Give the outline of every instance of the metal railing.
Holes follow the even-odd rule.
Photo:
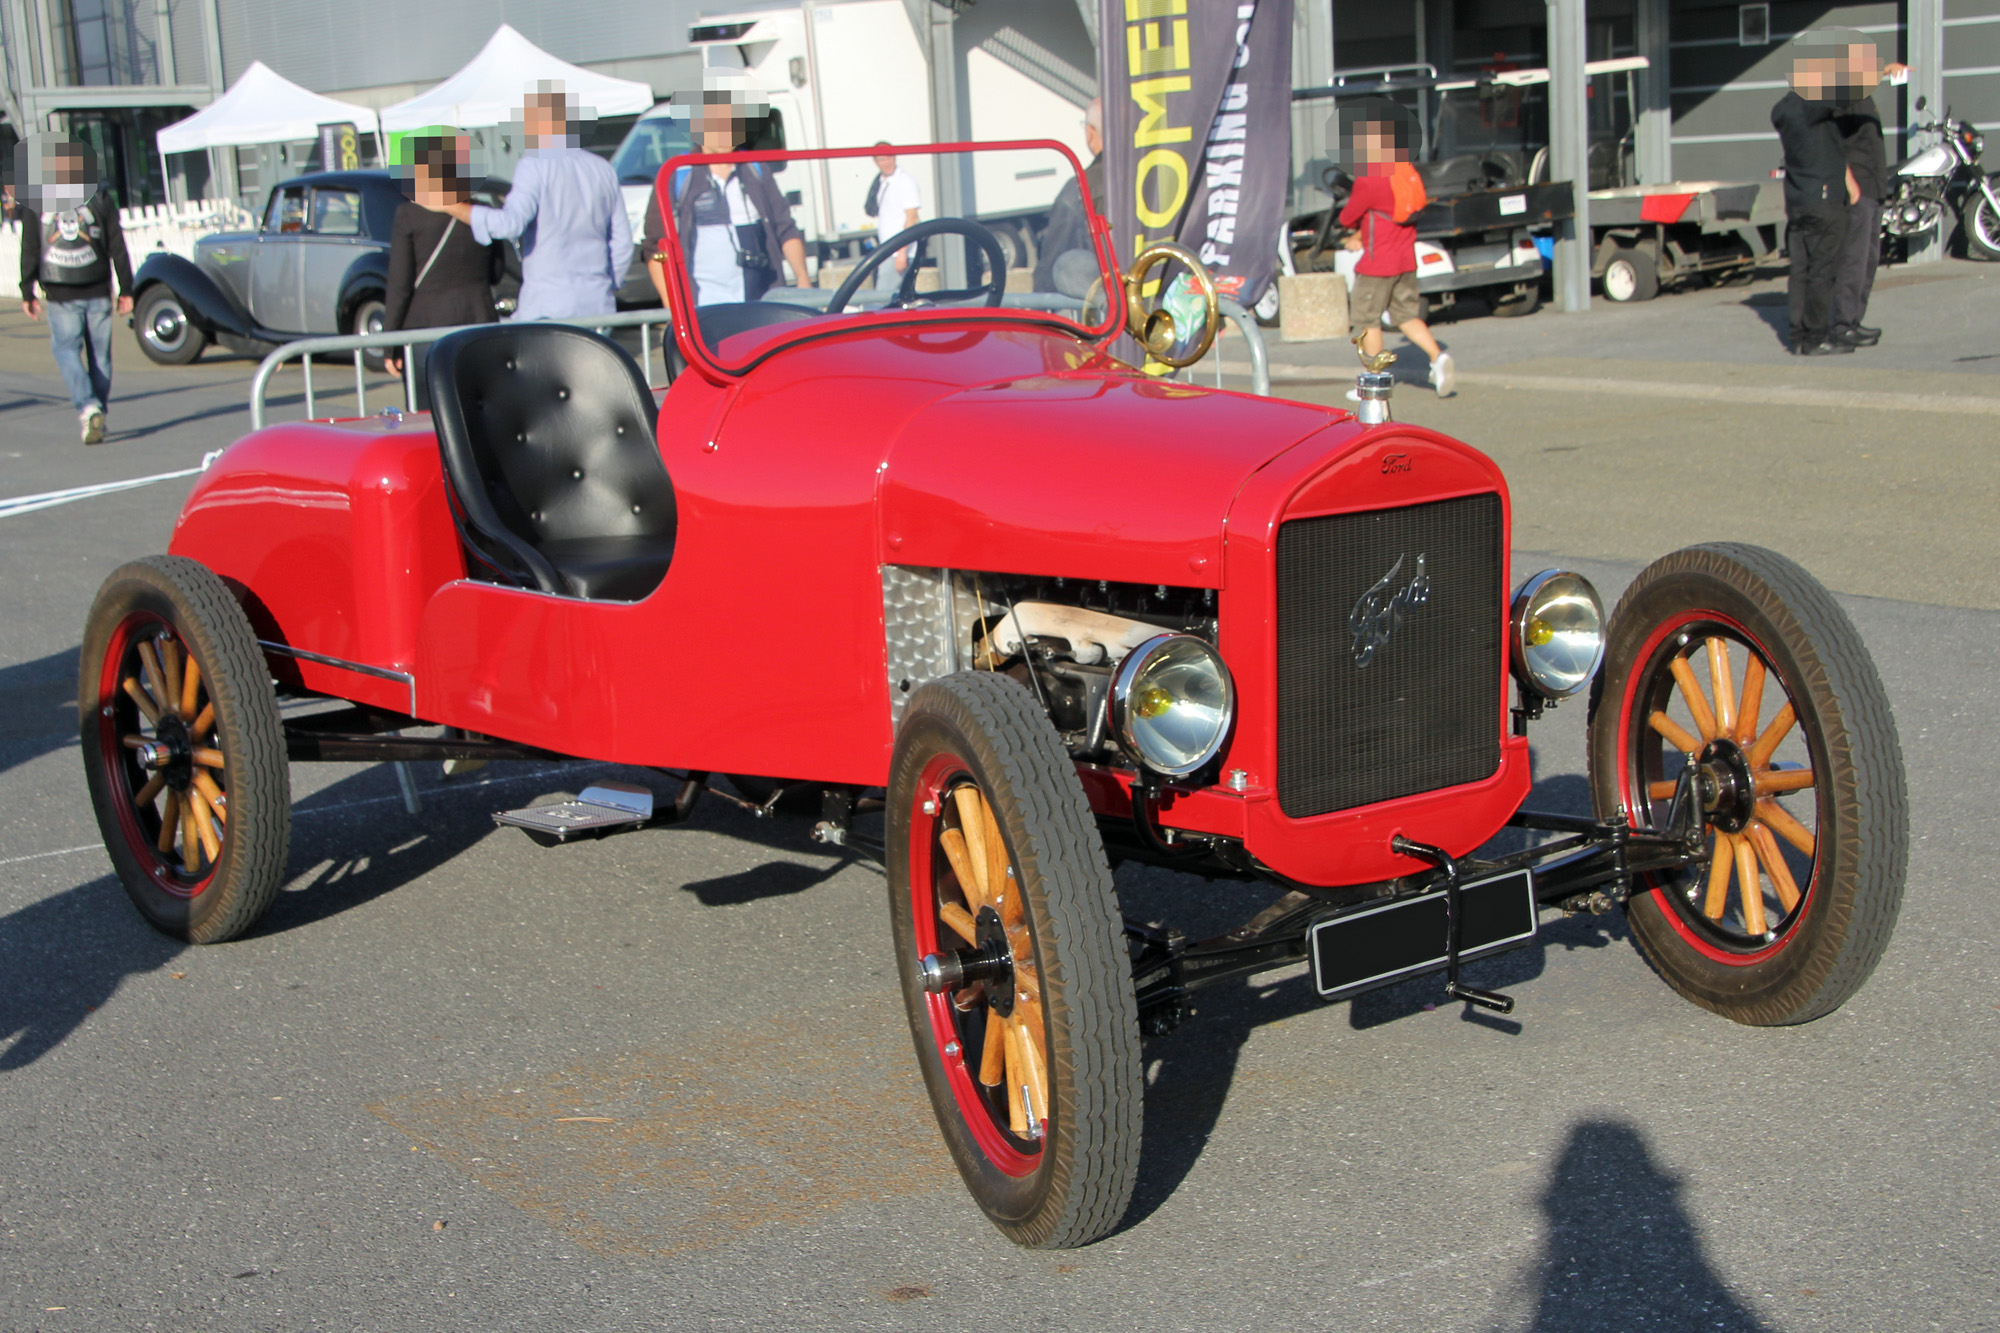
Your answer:
[[[416,411],[416,373],[411,349],[439,341],[464,325],[369,334],[306,338],[282,345],[264,358],[253,377],[250,396],[251,430],[261,430],[266,423],[265,399],[271,380],[287,361],[302,361],[305,412],[308,419],[315,417],[316,397],[312,357],[320,354],[351,353],[354,372],[355,416],[367,416],[366,352],[376,348],[402,350],[403,409]],[[654,383],[651,330],[672,320],[665,308],[549,322],[602,331],[638,327],[640,335],[640,361],[650,387],[662,387]],[[1250,360],[1251,391],[1258,396],[1270,395],[1269,353],[1255,318],[1239,304],[1226,298],[1220,302],[1221,311],[1243,337]],[[1054,293],[1007,293],[1004,307],[1069,313],[1083,310],[1083,300]],[[766,299],[822,309],[832,293],[818,289],[780,288],[768,293]],[[1216,385],[1222,387],[1223,367],[1219,347],[1209,354],[1215,361]],[[862,292],[857,303],[865,306],[886,298]]]
[[[315,416],[316,396],[312,360],[316,354],[351,353],[355,378],[356,416],[367,416],[367,384],[365,353],[373,349],[403,349],[403,409],[414,412],[416,399],[416,375],[411,349],[438,341],[466,326],[448,326],[370,334],[331,336],[303,339],[282,345],[264,358],[252,381],[250,405],[253,431],[262,429],[265,424],[265,396],[271,379],[285,362],[297,359],[303,361],[305,410],[308,420]],[[671,315],[663,308],[547,322],[603,331],[635,327],[640,330],[641,360],[650,386],[655,388],[651,357],[652,327],[671,323]]]

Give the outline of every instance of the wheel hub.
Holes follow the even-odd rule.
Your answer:
[[[1751,768],[1740,746],[1726,738],[1719,738],[1705,745],[1698,759],[1696,786],[1707,821],[1727,833],[1740,833],[1751,822],[1756,796]]]
[[[920,963],[920,974],[924,990],[933,993],[954,992],[983,981],[986,987],[986,999],[992,1010],[1002,1018],[1012,1015],[1015,1001],[1014,961],[1004,925],[993,907],[981,907],[975,919],[977,945],[974,949],[946,951],[925,956]]]
[[[187,722],[170,713],[161,717],[156,726],[155,739],[136,752],[139,762],[149,770],[163,777],[170,788],[184,791],[191,785],[193,770],[193,745]]]

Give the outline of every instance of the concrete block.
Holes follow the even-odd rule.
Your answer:
[[[1349,335],[1348,290],[1344,277],[1334,273],[1307,273],[1294,276],[1280,276],[1281,331],[1286,342],[1343,339]]]

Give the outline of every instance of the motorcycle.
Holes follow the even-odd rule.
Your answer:
[[[1907,242],[1941,226],[1947,209],[1954,211],[1962,224],[1968,258],[1989,261],[2000,260],[2000,195],[1979,164],[1984,145],[1983,135],[1969,123],[1953,119],[1948,108],[1942,120],[1916,124],[1912,129],[1937,135],[1939,139],[1892,169],[1892,195],[1883,204],[1882,225],[1884,236]],[[1922,113],[1926,99],[1918,97],[1915,108]]]

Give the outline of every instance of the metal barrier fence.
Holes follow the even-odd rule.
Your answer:
[[[351,353],[355,378],[356,416],[367,416],[366,352],[375,348],[403,350],[404,410],[415,411],[416,387],[413,347],[436,342],[466,326],[449,326],[372,334],[331,336],[303,339],[284,344],[265,357],[252,380],[250,403],[252,430],[261,430],[265,424],[265,396],[270,380],[285,362],[296,359],[303,361],[305,410],[308,420],[316,414],[312,359],[315,354]],[[640,328],[641,360],[650,386],[654,387],[651,360],[651,327],[671,323],[671,316],[664,308],[550,322],[603,331],[632,327]]]
[[[467,325],[302,339],[282,345],[264,358],[253,378],[250,400],[252,430],[261,430],[265,424],[265,397],[270,381],[286,361],[302,361],[306,418],[315,417],[316,397],[312,357],[323,354],[350,353],[354,370],[355,416],[367,416],[367,382],[365,353],[374,349],[402,349],[403,410],[414,411],[417,398],[413,347],[434,343]],[[654,385],[651,331],[655,326],[672,324],[668,310],[656,309],[549,322],[600,331],[637,327],[640,334],[640,361],[650,387]],[[1254,317],[1235,301],[1223,299],[1220,310],[1243,337],[1250,360],[1251,391],[1258,396],[1270,395],[1268,350]],[[1082,310],[1084,302],[1057,293],[1007,293],[1003,303],[1008,308],[1073,312]],[[832,294],[819,289],[782,288],[771,291],[765,299],[821,309]],[[1208,354],[1215,360],[1216,385],[1222,386],[1223,370],[1219,347]],[[864,306],[888,299],[886,294],[861,293],[857,300]]]

